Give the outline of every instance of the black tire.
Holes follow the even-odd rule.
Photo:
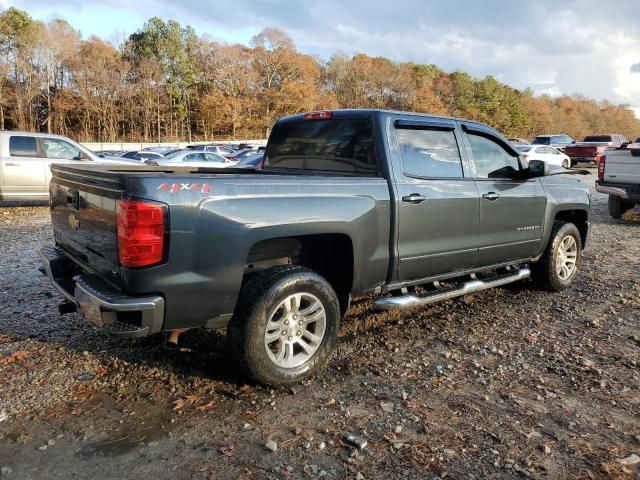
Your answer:
[[[571,160],[565,159],[562,164],[562,167],[566,169],[568,169],[572,166],[572,162],[570,161]]]
[[[250,377],[261,383],[274,386],[280,386],[293,384],[312,376],[325,364],[335,345],[340,323],[340,306],[335,292],[326,279],[309,269],[298,266],[276,266],[255,275],[245,286],[240,295],[234,315],[228,326],[227,333],[228,340],[240,366]],[[326,325],[320,345],[310,358],[300,365],[292,368],[285,368],[272,361],[265,345],[265,335],[268,323],[280,304],[288,297],[297,293],[306,293],[315,296],[321,303],[326,316]]]
[[[542,287],[551,291],[560,291],[570,287],[578,272],[582,258],[582,243],[580,233],[575,224],[555,220],[547,248],[539,261],[533,265],[532,269],[533,277]],[[557,263],[560,259],[559,254],[560,245],[567,236],[573,237],[577,250],[574,269],[568,278],[562,279],[557,270]]]
[[[623,199],[615,195],[609,195],[609,200],[607,203],[607,207],[609,210],[609,214],[614,218],[618,218],[618,219],[622,218],[622,215],[628,210]]]

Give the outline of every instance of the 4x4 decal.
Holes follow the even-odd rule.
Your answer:
[[[207,183],[171,183],[173,184],[165,183],[161,183],[157,188],[158,191],[168,191],[172,194],[176,193],[180,191],[200,191],[202,194],[210,192],[210,185]]]

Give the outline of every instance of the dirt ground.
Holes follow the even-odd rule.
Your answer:
[[[164,351],[161,338],[126,341],[113,340],[74,314],[58,315],[59,296],[39,272],[38,247],[53,242],[47,206],[0,207],[0,463],[2,479],[134,479],[433,478],[638,478],[640,467],[640,419],[640,261],[640,217],[631,214],[617,222],[606,213],[606,197],[594,192],[592,233],[578,280],[570,290],[552,295],[527,282],[479,293],[420,310],[389,314],[372,312],[369,298],[355,302],[341,327],[338,350],[320,376],[292,388],[272,390],[249,383],[236,369],[222,334],[197,330],[184,334],[180,351]],[[362,449],[345,438],[351,433],[368,442]],[[594,175],[582,178],[593,185]]]

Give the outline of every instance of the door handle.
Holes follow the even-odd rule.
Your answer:
[[[405,196],[402,197],[402,201],[404,202],[418,204],[423,202],[427,200],[428,199],[424,196],[416,193],[412,193],[412,194]]]
[[[7,162],[6,161],[5,166],[13,166],[18,167],[22,165],[15,163]]]
[[[482,198],[492,201],[494,201],[500,198],[500,195],[495,193],[496,192],[489,192],[482,195]]]

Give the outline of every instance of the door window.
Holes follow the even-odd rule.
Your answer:
[[[204,156],[204,160],[208,162],[222,163],[226,162],[224,158],[218,155],[211,153],[205,153]]]
[[[463,171],[461,157],[455,136],[452,130],[406,129],[396,129],[405,174],[409,176],[432,178],[463,178]]]
[[[499,144],[487,137],[471,133],[469,133],[468,138],[475,164],[477,178],[513,178],[515,174],[520,168],[518,158],[512,155],[508,152]]]
[[[80,150],[67,142],[59,139],[47,138],[42,138],[42,145],[46,158],[53,159],[76,160],[80,160]]]
[[[193,153],[185,156],[183,159],[184,162],[196,162],[205,161],[203,153]]]
[[[15,157],[39,157],[37,149],[36,137],[24,136],[11,136],[9,142],[9,150],[10,156]]]

